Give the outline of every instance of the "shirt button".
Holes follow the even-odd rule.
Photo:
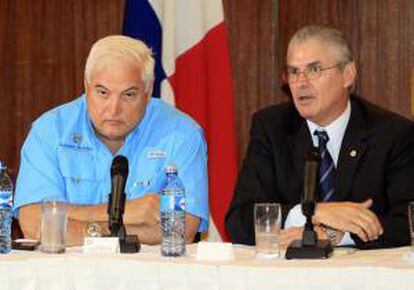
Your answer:
[[[76,177],[72,177],[71,179],[73,184],[76,185],[78,185],[80,183],[81,179],[82,178]]]

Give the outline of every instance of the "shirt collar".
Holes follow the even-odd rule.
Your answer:
[[[315,123],[309,120],[306,120],[310,133],[312,137],[313,144],[316,148],[318,145],[318,137],[313,134],[314,130],[326,131],[328,135],[330,140],[327,144],[328,150],[332,156],[336,165],[338,158],[340,149],[345,132],[350,118],[351,112],[351,105],[349,99],[347,105],[347,106],[344,112],[336,119],[328,125],[324,127],[322,127]]]

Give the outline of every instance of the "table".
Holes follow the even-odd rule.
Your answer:
[[[143,246],[142,251],[136,254],[83,254],[80,248],[69,248],[66,254],[54,255],[32,252],[14,251],[9,254],[0,256],[0,289],[26,290],[67,289],[98,290],[130,289],[201,290],[208,289],[241,290],[280,289],[284,290],[321,289],[339,290],[346,289],[414,290],[414,260],[407,259],[409,247],[382,250],[360,251],[350,254],[336,254],[329,260],[257,260],[254,256],[254,248],[245,246],[235,245],[235,260],[230,262],[200,262],[195,260],[195,245],[189,245],[187,258],[168,258],[160,257],[158,247]]]

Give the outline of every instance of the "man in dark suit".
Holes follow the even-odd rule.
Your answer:
[[[301,237],[304,221],[300,206],[303,185],[305,153],[313,146],[319,148],[321,156],[319,199],[313,220],[319,236],[330,239],[334,245],[354,245],[360,248],[373,248],[402,246],[410,243],[407,212],[408,202],[414,198],[414,122],[377,107],[349,93],[355,82],[356,70],[353,55],[342,33],[333,28],[321,26],[307,26],[298,31],[288,45],[286,77],[292,94],[293,102],[268,107],[256,113],[253,118],[250,144],[237,183],[234,196],[226,218],[227,230],[233,243],[254,244],[253,206],[259,202],[276,202],[281,204],[284,228],[280,233],[280,243],[282,247]]]

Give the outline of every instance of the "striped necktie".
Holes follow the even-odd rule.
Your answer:
[[[327,142],[329,141],[329,137],[326,131],[321,131],[315,130],[314,133],[318,138],[319,142],[319,153],[321,158],[321,162],[319,170],[319,180],[320,184],[319,188],[320,192],[320,196],[323,201],[329,201],[333,197],[334,189],[334,182],[336,170],[334,164],[332,157],[327,149]]]

